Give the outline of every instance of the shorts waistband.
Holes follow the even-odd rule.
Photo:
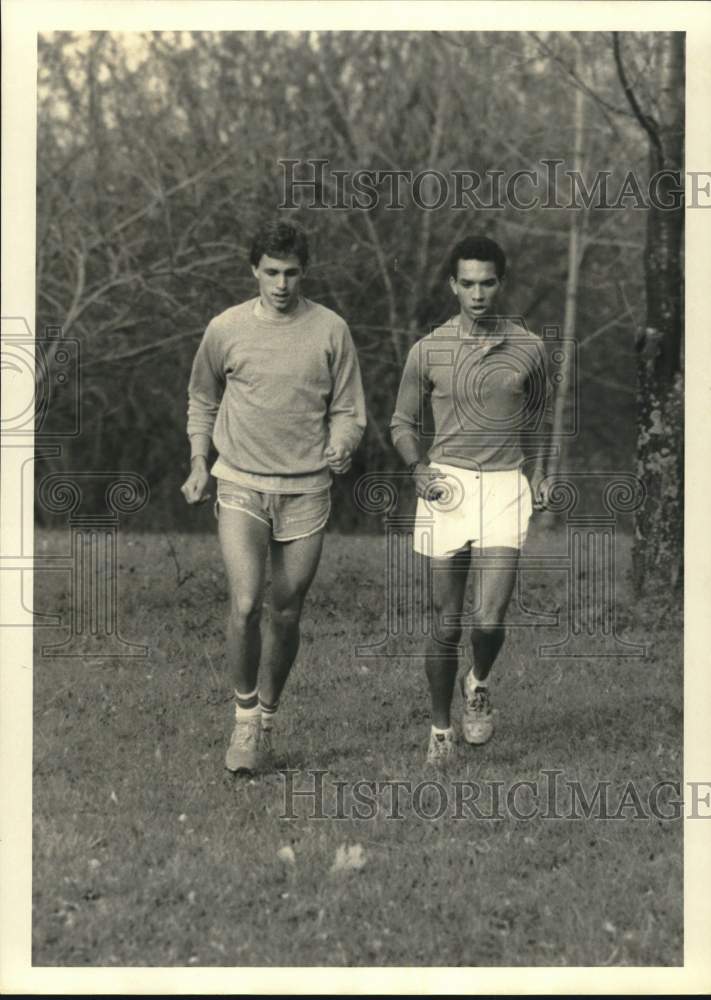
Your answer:
[[[433,468],[443,470],[447,475],[466,477],[473,476],[485,478],[511,478],[525,475],[520,467],[516,467],[512,469],[502,470],[470,469],[452,466],[435,460],[430,463]]]

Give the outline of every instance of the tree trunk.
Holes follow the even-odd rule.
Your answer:
[[[587,210],[583,209],[571,209],[568,244],[567,267],[563,336],[566,341],[575,340],[576,334],[577,306],[581,259],[581,245],[582,213]],[[558,473],[564,458],[564,441],[563,434],[566,414],[569,406],[571,363],[572,352],[566,351],[566,361],[561,371],[561,379],[555,395],[553,429],[553,440],[558,446],[559,452],[550,459],[548,473],[554,475]],[[576,88],[573,120],[574,130],[573,171],[582,175],[584,164],[585,96],[580,88]],[[582,58],[578,47],[576,54],[575,68],[579,75],[582,71]]]
[[[670,594],[680,592],[683,576],[683,381],[681,369],[681,348],[683,332],[683,273],[681,260],[683,239],[683,205],[682,198],[684,114],[684,34],[674,32],[660,32],[657,65],[657,118],[643,114],[626,79],[619,47],[619,38],[615,37],[615,53],[620,78],[628,100],[649,138],[651,178],[663,170],[672,172],[658,182],[658,203],[674,207],[649,207],[644,260],[646,291],[646,321],[637,338],[638,368],[638,406],[637,473],[645,487],[645,498],[635,513],[635,531],[633,551],[633,579],[638,594],[663,589]]]

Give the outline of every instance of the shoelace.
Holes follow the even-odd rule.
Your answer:
[[[486,713],[490,711],[490,705],[488,692],[484,691],[475,691],[467,700],[471,708],[480,712]]]
[[[246,726],[237,730],[237,734],[236,743],[241,746],[247,746],[258,741],[259,735],[259,731],[254,726]]]

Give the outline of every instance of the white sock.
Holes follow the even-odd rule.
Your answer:
[[[274,721],[279,705],[279,701],[272,705],[264,702],[260,696],[259,700],[259,704],[261,712],[261,718],[262,730],[272,730]]]
[[[433,735],[438,736],[443,735],[441,736],[446,736],[447,734],[451,734],[453,730],[451,726],[444,729],[439,728],[433,725],[432,726],[432,731]]]
[[[476,678],[472,670],[470,670],[467,675],[465,681],[465,686],[472,694],[476,688],[488,688],[489,682],[488,676],[486,679],[480,679]]]

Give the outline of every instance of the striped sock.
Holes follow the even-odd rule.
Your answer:
[[[251,718],[259,713],[257,689],[255,687],[254,691],[248,694],[243,694],[235,689],[235,718],[240,719]]]
[[[278,699],[275,703],[270,704],[263,700],[260,695],[258,702],[261,713],[262,729],[265,730],[272,730],[274,720],[279,704]]]

